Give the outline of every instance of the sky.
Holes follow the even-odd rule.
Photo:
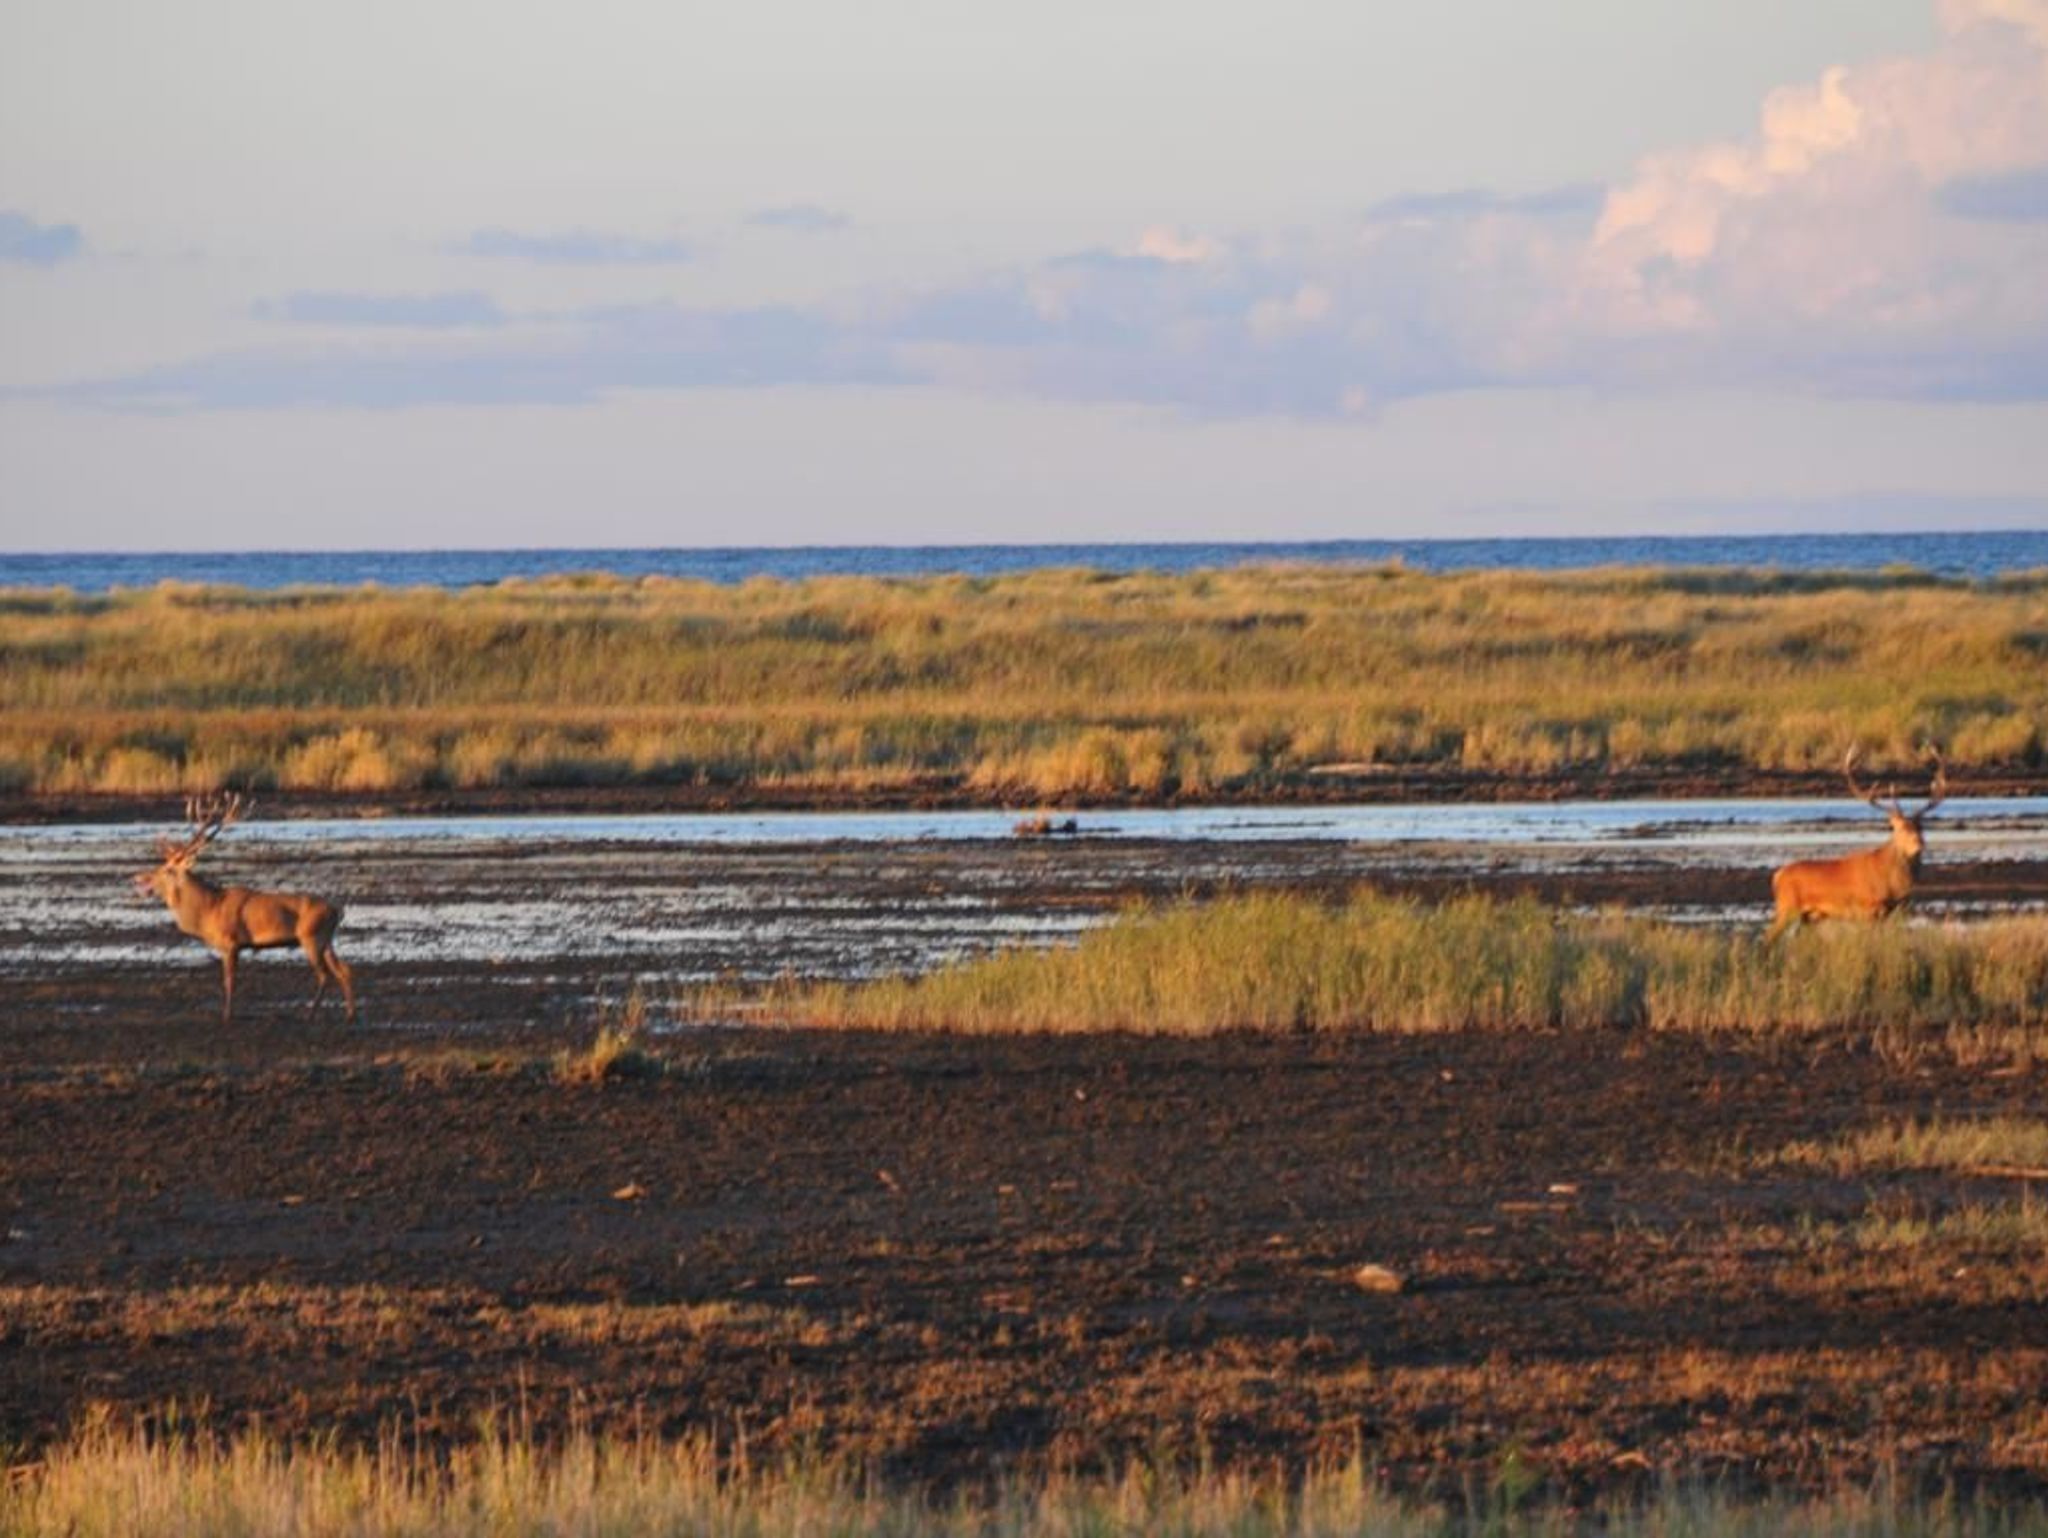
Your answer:
[[[0,0],[0,549],[45,550],[940,543],[2048,527],[2048,0],[1373,0],[1118,0],[643,3]]]

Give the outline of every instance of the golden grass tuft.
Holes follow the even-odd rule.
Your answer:
[[[601,1010],[598,1025],[589,1045],[579,1050],[566,1049],[556,1055],[552,1065],[553,1078],[559,1083],[593,1085],[618,1080],[660,1076],[665,1067],[661,1059],[646,1049],[648,1025],[645,998],[637,989],[619,1008]]]

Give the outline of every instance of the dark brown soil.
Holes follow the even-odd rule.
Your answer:
[[[33,1448],[100,1402],[133,1412],[202,1405],[215,1423],[367,1438],[395,1421],[430,1438],[469,1436],[483,1411],[746,1436],[753,1448],[844,1448],[893,1474],[941,1480],[1161,1451],[1264,1464],[1365,1449],[1405,1487],[1483,1485],[1510,1452],[1570,1491],[1628,1486],[1670,1471],[1770,1482],[1854,1478],[1880,1466],[1969,1487],[2048,1490],[2048,1274],[2038,1244],[1868,1246],[1833,1230],[1877,1207],[1926,1213],[2017,1200],[2020,1181],[1995,1176],[1829,1175],[1771,1165],[1785,1144],[1929,1113],[2040,1112],[2048,1072],[1877,1057],[1854,1033],[1783,1043],[1608,1035],[1166,1039],[897,1037],[726,1030],[669,1035],[608,1081],[567,1083],[521,990],[459,975],[365,978],[366,990],[434,987],[451,1026],[434,1037],[304,1018],[280,972],[258,970],[246,1021],[216,1026],[197,972],[165,982],[141,968],[0,983],[0,1441]],[[1390,1268],[1400,1291],[1362,1288],[1364,1264]]]

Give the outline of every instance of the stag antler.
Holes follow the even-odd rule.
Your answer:
[[[1878,810],[1883,810],[1878,793],[1874,790],[1866,790],[1858,786],[1854,778],[1853,770],[1860,753],[1860,747],[1852,745],[1846,753],[1843,766],[1844,775],[1852,794]]]
[[[1931,741],[1922,745],[1924,754],[1934,764],[1934,773],[1929,792],[1929,799],[1915,816],[1916,820],[1935,809],[1946,797],[1948,785],[1944,760],[1939,750]]]
[[[193,831],[183,844],[173,846],[162,840],[166,863],[181,866],[190,865],[220,832],[240,819],[247,806],[239,792],[222,797],[217,796],[204,799],[194,796],[187,798],[186,814]]]

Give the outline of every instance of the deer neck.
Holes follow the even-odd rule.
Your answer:
[[[166,898],[167,904],[180,930],[193,935],[201,935],[205,918],[220,904],[220,890],[201,878],[188,873],[175,895]]]

